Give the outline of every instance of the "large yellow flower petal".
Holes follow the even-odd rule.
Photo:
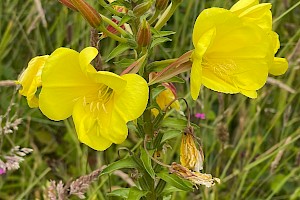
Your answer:
[[[272,29],[272,14],[270,10],[272,6],[270,3],[262,3],[264,4],[259,4],[252,7],[251,7],[240,14],[239,17],[251,23],[255,23],[258,26],[267,31],[271,31]]]
[[[91,79],[98,83],[102,83],[106,85],[116,91],[122,91],[126,85],[126,81],[119,76],[113,73],[105,71],[98,71],[98,73],[95,69],[90,63],[96,56],[98,54],[98,50],[96,48],[92,47],[87,47],[80,52],[79,61],[80,59],[80,65],[82,69],[82,71],[88,75]]]
[[[213,32],[217,31],[215,29],[216,25],[222,24],[223,22],[228,20],[228,15],[227,18],[223,18],[226,17],[223,13],[228,11],[227,10],[219,8],[210,8],[212,9],[207,9],[200,13],[196,20],[193,31],[193,43],[196,48],[198,46],[196,45],[201,45],[202,42],[199,43],[200,38],[207,34],[207,36],[212,35]],[[209,39],[209,37],[204,37],[204,39]],[[206,33],[208,32],[208,31],[212,33]],[[212,21],[207,21],[207,20],[211,20]],[[212,37],[211,37],[212,39],[214,38]]]
[[[241,93],[246,96],[250,98],[257,98],[257,92],[253,90],[252,91],[250,90],[242,90],[241,88]]]
[[[144,78],[136,74],[127,74],[120,76],[123,78],[127,81],[127,84],[125,88],[122,92],[116,92],[114,95],[114,114],[120,115],[122,119],[127,122],[133,120],[137,118],[142,114],[146,107],[148,101],[148,97],[149,89],[147,83]]]
[[[124,90],[120,92],[115,91],[113,95],[114,95],[112,100],[113,104],[110,121],[108,125],[104,127],[106,133],[105,137],[109,138],[113,143],[119,144],[123,142],[126,138],[128,134],[128,130],[126,124],[127,122],[135,119],[142,115],[146,107],[148,100],[148,95],[149,91],[148,86],[145,80],[140,76],[136,74],[126,74],[120,77],[124,78],[128,82]],[[102,121],[102,119],[99,120]]]
[[[195,100],[197,99],[199,94],[202,83],[202,70],[201,61],[197,59],[195,59],[192,65],[192,67],[190,77],[190,90],[192,98]]]
[[[203,74],[202,81],[203,85],[208,88],[218,92],[227,93],[232,94],[237,93],[240,91],[232,79],[228,76],[222,74],[216,73],[215,74],[212,70],[208,70],[204,68],[203,67],[202,74]],[[195,99],[194,96],[193,99]]]
[[[213,41],[215,37],[216,33],[216,28],[212,28],[209,30],[200,37],[196,46],[196,48],[192,56],[193,63],[192,66],[190,77],[191,87],[190,85],[191,95],[194,100],[196,100],[197,99],[199,94],[202,82],[202,60],[205,53]]]
[[[97,93],[99,85],[92,80],[83,73],[80,66],[79,61],[79,53],[73,50],[66,48],[57,48],[49,57],[43,71],[42,75],[42,79],[43,85],[40,95],[40,108],[44,115],[53,120],[60,120],[65,119],[71,115],[73,110],[74,105],[79,97],[87,96],[89,94]]]
[[[106,149],[111,146],[112,142],[106,137],[104,137],[104,134],[108,134],[107,133],[103,131],[102,126],[103,122],[98,119],[89,109],[89,106],[84,106],[84,101],[85,100],[82,99],[78,100],[74,107],[73,113],[72,115],[76,130],[78,137],[79,140],[83,143],[96,150],[102,151]],[[113,132],[108,133],[113,135]],[[108,127],[111,124],[107,124]]]
[[[281,58],[275,57],[274,60],[273,66],[272,64],[269,70],[269,73],[276,76],[284,74],[287,71],[288,67],[288,62],[285,58]]]
[[[22,88],[19,92],[22,95],[27,97],[27,100],[29,107],[33,108],[34,107],[38,107],[39,103],[38,99],[35,94],[37,90],[37,88],[41,86],[42,85],[41,78],[41,74],[44,67],[45,63],[48,58],[48,54],[44,56],[39,56],[32,59],[29,61],[28,66],[25,70],[20,76],[17,82],[19,84],[21,84]]]
[[[230,11],[235,12],[238,14],[240,14],[246,10],[251,7],[259,4],[259,0],[239,0],[238,2],[231,7]]]
[[[277,52],[280,47],[280,43],[278,34],[276,32],[272,31],[268,33],[270,34],[270,36],[273,41],[272,43],[273,43],[274,54]]]

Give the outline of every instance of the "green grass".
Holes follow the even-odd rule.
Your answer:
[[[192,193],[182,192],[174,192],[171,199],[203,199],[207,200],[218,199],[269,199],[282,200],[286,199],[295,200],[300,198],[300,53],[300,6],[298,0],[268,0],[273,4],[272,9],[274,24],[274,30],[280,35],[281,45],[278,55],[289,59],[289,69],[287,73],[275,79],[294,89],[294,94],[274,84],[266,84],[259,92],[259,97],[253,101],[241,95],[220,95],[205,88],[201,90],[200,98],[194,103],[188,94],[189,89],[188,82],[184,84],[177,84],[178,95],[186,97],[192,109],[192,113],[201,112],[206,113],[207,118],[203,120],[192,118],[193,123],[197,123],[201,128],[196,134],[201,138],[205,155],[204,169],[208,173],[221,178],[222,183],[211,189],[202,187]],[[132,149],[138,140],[136,135],[130,134],[129,138],[121,145],[113,146],[104,152],[95,152],[78,141],[72,121],[54,122],[43,116],[38,109],[29,109],[25,99],[17,94],[14,87],[0,87],[0,116],[5,113],[13,97],[14,106],[11,111],[11,118],[15,114],[23,119],[23,123],[19,126],[19,130],[9,135],[1,136],[0,155],[14,146],[30,147],[34,150],[32,154],[26,157],[19,170],[0,176],[0,199],[43,199],[46,195],[45,190],[49,180],[62,180],[66,182],[86,174],[95,169],[119,159],[116,152],[122,145]],[[20,72],[26,67],[29,60],[37,55],[49,54],[58,47],[65,46],[79,51],[89,44],[89,37],[90,29],[87,23],[76,13],[62,6],[56,1],[41,0],[45,14],[46,24],[42,19],[34,1],[5,0],[0,3],[0,80],[15,80]],[[172,41],[156,48],[151,60],[175,58],[193,48],[191,38],[193,23],[202,9],[214,6],[229,8],[235,1],[207,0],[185,0],[163,30],[173,30],[177,32],[172,37]],[[87,193],[87,199],[110,199],[105,195],[114,186],[124,187],[129,186],[116,175],[101,177],[98,182],[94,183]],[[166,163],[179,160],[179,153],[180,137],[169,142],[172,147],[164,157]],[[101,54],[105,59],[116,44],[109,39],[104,39],[101,43]],[[113,67],[113,59],[105,66],[117,71],[121,71]],[[278,159],[278,166],[271,171],[272,161]],[[91,1],[102,13],[107,14],[95,1]],[[217,128],[221,124],[229,134]],[[183,74],[181,78],[188,79],[188,74]]]

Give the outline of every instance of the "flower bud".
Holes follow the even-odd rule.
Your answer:
[[[85,1],[83,0],[71,0],[72,3],[76,8],[88,22],[92,27],[96,28],[101,24],[102,20],[100,14],[91,6]]]
[[[58,0],[59,2],[63,4],[67,7],[75,11],[79,11],[77,9],[70,0]]]
[[[139,27],[137,35],[137,44],[141,47],[145,47],[149,45],[151,41],[151,35],[150,26],[148,22],[144,19],[143,20]]]
[[[109,25],[108,24],[107,29],[108,31],[114,34],[118,34],[119,33],[113,26]],[[117,19],[113,18],[112,21],[117,24],[119,24],[119,21]],[[124,31],[125,29],[125,28],[124,24],[120,26]]]
[[[166,9],[167,5],[169,4],[169,0],[156,0],[155,8],[160,11],[161,11],[165,9]]]
[[[133,13],[136,17],[140,17],[141,16],[151,8],[152,2],[153,1],[147,1],[149,2],[145,2],[140,4],[133,8]]]

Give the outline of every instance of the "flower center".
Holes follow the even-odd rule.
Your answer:
[[[221,77],[226,77],[230,76],[235,73],[236,69],[236,65],[235,64],[232,60],[228,59],[209,59],[205,57],[204,56],[201,64],[204,69],[207,69],[213,72],[216,76]]]
[[[103,111],[106,113],[108,113],[107,106],[108,102],[112,99],[114,92],[111,88],[103,84],[101,84],[98,90],[98,92],[97,94],[93,94],[90,96],[88,96],[84,97],[84,106],[89,106],[89,108],[90,112],[95,113],[97,116],[99,112]]]

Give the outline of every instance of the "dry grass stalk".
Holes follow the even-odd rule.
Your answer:
[[[77,179],[69,184],[64,185],[62,181],[60,180],[57,184],[56,181],[50,180],[50,184],[47,189],[47,193],[48,197],[49,200],[60,200],[69,199],[70,195],[74,195],[81,199],[85,199],[85,195],[84,195],[87,191],[89,186],[90,186],[93,181],[97,180],[102,170],[103,169],[98,169],[94,171],[87,175],[82,176]]]
[[[16,86],[16,84],[14,80],[2,80],[4,81],[0,81],[0,87],[5,86],[5,87],[12,86]]]
[[[292,88],[282,82],[271,77],[268,77],[267,82],[267,83],[275,85],[282,89],[287,90],[285,91],[292,93],[293,95],[296,91]]]
[[[24,161],[24,157],[28,154],[32,152],[33,150],[29,148],[20,148],[20,146],[15,146],[15,147],[11,149],[9,154],[2,156],[3,158],[3,160],[0,159],[0,168],[2,172],[2,174],[6,173],[8,171],[16,170],[20,168],[20,163]]]
[[[279,151],[276,156],[274,160],[271,164],[271,172],[274,173],[283,155],[284,151],[284,149],[283,149]],[[284,145],[287,145],[292,139],[292,137],[288,137],[285,142]]]

